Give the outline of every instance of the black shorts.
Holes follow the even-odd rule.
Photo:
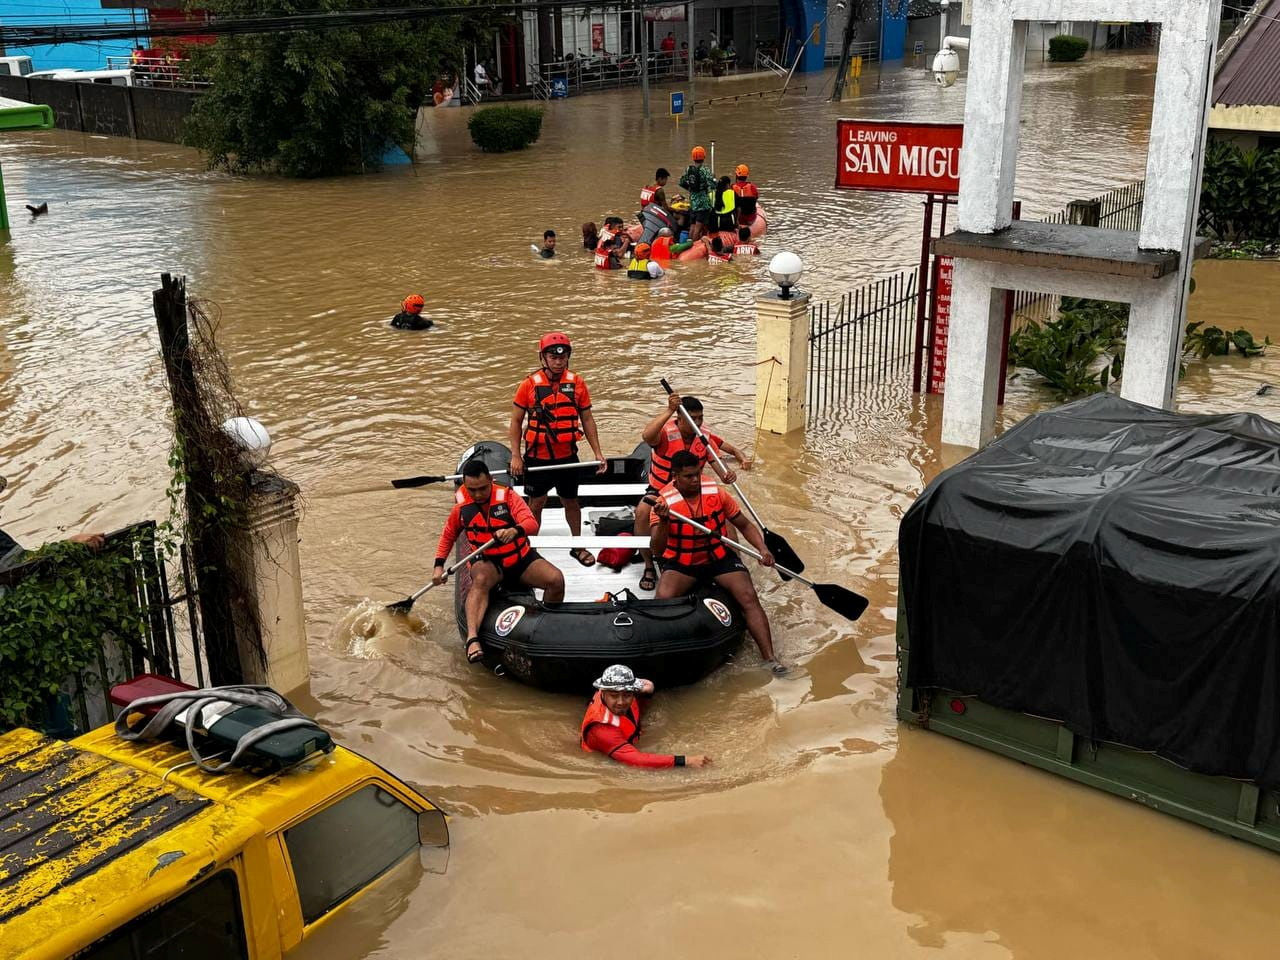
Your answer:
[[[508,591],[515,592],[529,589],[521,580],[522,575],[540,556],[535,549],[530,549],[529,553],[523,558],[511,566],[499,569],[501,576],[499,586]],[[493,564],[493,561],[482,556],[470,561],[471,565],[481,562]]]
[[[712,580],[721,575],[737,572],[747,572],[746,568],[736,553],[730,552],[724,557],[707,563],[694,566],[689,566],[668,560],[661,560],[661,566],[664,571],[670,570],[703,582]]]
[[[561,499],[576,499],[583,470],[566,469],[568,470],[527,473],[523,476],[525,498],[545,497],[553,487]],[[547,460],[527,458],[523,461],[526,468],[579,462],[580,458],[576,452],[567,457]]]
[[[701,223],[710,230],[714,222],[716,216],[713,211],[709,210],[699,210],[691,212],[691,218],[693,223]]]

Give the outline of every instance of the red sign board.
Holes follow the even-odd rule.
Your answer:
[[[605,34],[605,23],[591,23],[591,47],[592,51],[602,51],[604,48]]]
[[[840,119],[837,128],[837,169],[835,186],[842,189],[953,194],[958,193],[960,156],[964,124]]]
[[[943,392],[945,380],[949,318],[952,295],[953,257],[940,255],[936,260],[935,308],[928,390],[929,393],[939,394]]]

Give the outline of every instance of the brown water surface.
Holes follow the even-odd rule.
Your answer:
[[[918,255],[918,201],[906,196],[834,193],[833,120],[840,115],[960,119],[964,87],[941,92],[920,72],[888,72],[841,106],[820,99],[827,73],[778,106],[756,100],[701,109],[694,124],[641,120],[635,92],[586,97],[551,105],[539,145],[525,153],[490,158],[471,149],[460,110],[428,113],[419,165],[367,177],[300,183],[212,174],[186,149],[56,132],[5,137],[0,148],[11,205],[47,199],[49,216],[17,224],[0,253],[0,470],[14,482],[0,503],[4,527],[31,545],[70,529],[115,527],[164,512],[168,406],[149,300],[160,271],[181,272],[222,317],[221,338],[245,404],[276,436],[275,462],[309,497],[301,544],[318,716],[344,742],[417,783],[454,813],[452,862],[444,877],[405,868],[313,940],[311,953],[344,957],[557,957],[631,948],[673,956],[1209,957],[1273,951],[1280,925],[1264,896],[1280,882],[1280,858],[931,734],[900,728],[895,719],[896,523],[943,462],[936,403],[885,383],[804,437],[756,436],[752,296],[762,291],[766,256],[786,247],[805,258],[804,288],[822,299],[911,264]],[[659,376],[706,400],[708,422],[759,458],[748,488],[763,513],[797,545],[817,579],[845,582],[873,598],[858,624],[840,622],[805,590],[757,578],[785,655],[803,668],[799,680],[771,680],[751,651],[698,686],[658,697],[645,738],[651,748],[712,753],[713,768],[651,773],[615,767],[575,747],[581,701],[534,691],[465,667],[446,596],[427,598],[417,627],[385,623],[372,639],[351,628],[370,597],[383,602],[424,583],[449,498],[444,489],[358,494],[344,492],[406,474],[443,471],[472,440],[503,436],[514,384],[534,366],[536,336],[550,327],[571,332],[609,453],[628,452],[663,399]],[[689,147],[715,138],[718,167],[749,162],[772,223],[760,262],[682,268],[648,286],[593,271],[575,239],[580,222],[629,212],[656,165],[682,170]],[[1151,58],[1123,57],[1028,71],[1018,190],[1031,217],[1142,176],[1153,73]],[[1203,263],[1193,314],[1280,338],[1278,265]],[[1280,411],[1278,395],[1254,396],[1262,382],[1280,382],[1280,359],[1193,362],[1178,396],[1184,408]],[[385,323],[405,293],[423,292],[438,328],[424,335],[391,331]],[[1011,385],[1004,421],[1013,422],[1053,400],[1024,374]],[[773,77],[699,84],[697,99],[777,86]],[[549,225],[561,235],[561,256],[541,263],[527,249]]]

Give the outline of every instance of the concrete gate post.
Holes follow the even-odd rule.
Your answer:
[[[231,553],[242,583],[247,586],[261,630],[265,664],[257,657],[249,637],[237,630],[244,682],[266,684],[284,694],[309,682],[309,669],[298,545],[298,486],[275,475],[252,473],[249,478],[251,493],[249,513],[243,528],[231,532]]]
[[[796,291],[785,301],[776,293],[757,298],[757,360],[756,423],[763,429],[780,435],[805,427],[804,401],[808,370],[809,294]]]
[[[1004,291],[993,287],[984,265],[961,259],[954,261],[952,302],[948,346],[942,435],[945,442],[955,442],[953,438],[968,438],[974,446],[985,445],[993,436],[998,393],[1002,371],[999,365],[1005,306]]]

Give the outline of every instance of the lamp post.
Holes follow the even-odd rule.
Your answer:
[[[768,266],[768,272],[773,281],[779,285],[780,289],[779,298],[783,300],[792,300],[792,289],[798,282],[803,272],[803,264],[798,255],[788,251],[782,251],[773,257]]]

